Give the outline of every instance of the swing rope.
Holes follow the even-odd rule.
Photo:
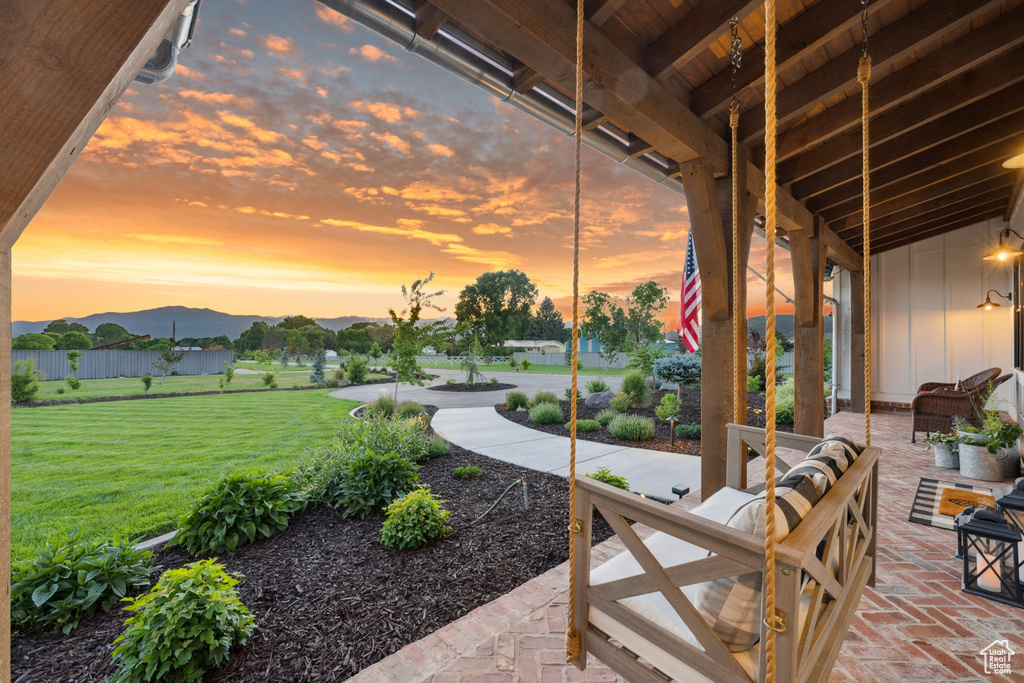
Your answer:
[[[566,634],[566,649],[567,663],[576,660],[580,654],[580,640],[575,621],[576,568],[575,537],[581,533],[581,521],[575,517],[576,501],[575,480],[576,476],[577,419],[578,357],[579,303],[579,274],[582,116],[583,108],[583,54],[584,0],[577,0],[575,85],[575,132],[574,207],[573,242],[573,285],[571,381],[570,450],[569,483],[569,506],[570,522],[569,569],[568,626]]]
[[[766,366],[765,482],[765,537],[764,542],[765,558],[764,581],[765,605],[765,683],[774,683],[777,669],[775,632],[784,630],[776,616],[775,547],[775,471],[776,467],[775,400],[776,389],[775,362],[775,308],[774,304],[775,284],[776,194],[776,90],[777,86],[776,63],[776,13],[775,0],[765,0],[765,104],[766,118],[765,147],[765,194],[767,255],[766,260]]]
[[[738,151],[739,104],[736,94],[736,76],[741,64],[742,48],[742,41],[738,34],[738,17],[734,17],[730,22],[732,55],[731,64],[733,86],[729,120],[731,132],[732,240],[733,249],[732,258],[732,270],[733,292],[732,302],[733,316],[733,355],[734,371],[733,404],[733,421],[737,424],[746,424],[746,411],[740,407],[745,404],[742,393],[745,389],[746,366],[745,359],[745,343],[741,332],[740,317],[741,300],[740,283],[741,271],[739,217]]]
[[[870,144],[869,129],[869,84],[872,62],[868,52],[867,0],[861,0],[862,6],[861,20],[863,52],[858,69],[858,79],[862,89],[861,103],[862,143],[862,173],[863,281],[864,334],[864,382],[865,388],[864,425],[866,446],[871,444],[871,307],[870,284],[870,217],[869,148]]]

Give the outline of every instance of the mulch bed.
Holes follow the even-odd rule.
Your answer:
[[[136,400],[143,400],[224,394],[254,393],[259,392],[303,390],[309,390],[318,388],[315,384],[284,389],[280,388],[276,389],[262,388],[235,390],[171,393],[150,393],[146,395],[134,395],[112,396],[39,401],[12,404],[12,408],[27,408],[63,405],[97,403]]]
[[[445,540],[414,551],[387,551],[379,543],[382,516],[363,520],[346,520],[332,509],[309,510],[295,516],[289,529],[267,540],[220,556],[228,570],[246,575],[238,585],[241,598],[256,617],[258,629],[245,647],[233,653],[226,665],[206,676],[206,682],[341,681],[568,559],[567,517],[569,488],[563,478],[529,470],[454,447],[451,454],[422,464],[419,478],[446,501],[453,533]],[[119,608],[87,620],[68,636],[41,633],[25,634],[12,639],[12,680],[21,683],[101,683],[112,673],[111,644],[122,629],[126,614]],[[514,480],[527,477],[531,509],[525,512],[521,493],[513,490],[483,522],[470,526]],[[169,569],[191,561],[179,547],[156,553],[156,563]],[[472,463],[484,469],[483,478],[463,482],[451,477],[453,468]],[[612,534],[603,520],[594,519],[595,544]]]
[[[515,389],[518,385],[504,383],[494,384],[487,382],[480,382],[468,387],[465,383],[456,383],[450,386],[445,384],[427,387],[427,390],[447,392],[466,392],[470,393],[474,392],[505,391]]]
[[[674,448],[670,444],[670,425],[656,416],[654,408],[666,393],[676,394],[668,391],[653,391],[652,407],[628,410],[629,413],[654,418],[655,434],[652,439],[640,442],[618,439],[605,429],[593,432],[578,432],[577,439],[638,448],[695,455],[700,455],[700,441],[676,438]],[[503,403],[495,406],[499,414],[513,422],[543,432],[566,437],[570,434],[563,423],[542,425],[531,422],[527,411],[509,411]],[[677,424],[701,423],[700,388],[683,387],[680,414]],[[748,425],[762,427],[765,423],[764,414],[765,398],[760,392],[749,392],[748,397]],[[587,407],[581,400],[577,408],[577,420],[594,419],[601,410]],[[559,403],[567,424],[572,404],[564,400]],[[793,432],[793,425],[778,425],[778,431]]]

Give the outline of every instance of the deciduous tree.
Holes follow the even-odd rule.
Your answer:
[[[513,270],[488,272],[480,275],[474,283],[466,286],[460,294],[456,310],[457,321],[468,325],[473,334],[483,336],[489,346],[502,346],[507,339],[521,339],[525,337],[531,318],[531,311],[538,294],[537,288],[523,271]]]

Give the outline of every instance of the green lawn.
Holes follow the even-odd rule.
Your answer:
[[[142,396],[143,384],[139,378],[118,378],[114,379],[81,380],[81,388],[72,391],[63,380],[41,382],[38,400],[61,401],[73,401],[77,399],[113,396]],[[188,393],[220,390],[219,381],[224,378],[223,374],[202,376],[167,376],[162,382],[160,377],[155,376],[149,393]],[[289,368],[283,371],[278,367],[274,369],[279,388],[288,389],[294,386],[308,386],[311,368]],[[225,386],[225,390],[265,390],[262,374],[242,374],[236,373],[232,381]],[[372,380],[381,378],[381,375],[371,373],[368,378]],[[327,374],[330,378],[333,374],[328,370]],[[63,388],[63,395],[57,392]]]
[[[528,369],[519,371],[536,374],[570,375],[570,368],[563,365],[544,365],[532,364]],[[623,376],[627,370],[612,368],[607,369],[601,368],[582,368],[578,374],[596,376]],[[485,374],[497,372],[515,372],[507,362],[503,363],[488,364],[479,366],[479,371]],[[424,368],[460,370],[458,363],[454,365],[442,364],[424,364]]]
[[[12,552],[16,558],[48,538],[66,534],[80,526],[84,540],[153,535],[171,530],[179,517],[204,489],[224,473],[249,469],[290,470],[303,456],[305,448],[329,442],[337,425],[359,402],[329,398],[323,389],[189,397],[16,409],[12,417]]]

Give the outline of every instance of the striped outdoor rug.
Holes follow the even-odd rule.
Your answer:
[[[951,531],[954,530],[954,517],[943,515],[938,512],[942,491],[948,488],[955,488],[960,490],[976,492],[991,495],[993,490],[988,487],[975,486],[939,480],[922,478],[919,484],[908,521]]]

